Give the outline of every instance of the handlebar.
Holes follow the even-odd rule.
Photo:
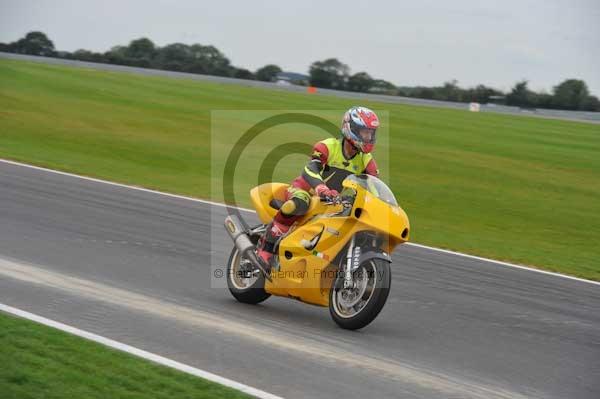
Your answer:
[[[340,196],[337,196],[333,198],[327,197],[319,197],[321,202],[325,205],[337,205],[341,204],[345,208],[347,208],[352,207],[353,203],[352,201],[346,198],[344,198]]]

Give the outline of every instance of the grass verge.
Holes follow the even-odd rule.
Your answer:
[[[251,398],[243,393],[188,374],[159,365],[58,330],[0,312],[0,391],[3,399],[52,398],[200,398],[206,399],[221,398]]]
[[[390,145],[376,150],[390,153],[389,176],[385,176],[411,220],[413,241],[424,244],[527,265],[595,280],[600,278],[600,212],[600,126],[585,123],[370,102],[365,100],[364,105],[389,112]],[[37,64],[19,61],[0,60],[0,157],[120,182],[219,201],[222,193],[209,190],[219,176],[211,176],[210,149],[213,160],[225,159],[227,153],[218,149],[235,138],[226,132],[210,142],[210,110],[341,110],[348,109],[356,100],[203,82]],[[256,177],[258,165],[248,162],[241,173],[238,200],[248,207],[247,188]],[[302,160],[292,159],[277,165],[276,180],[287,181],[299,173]],[[282,133],[286,138],[302,133],[302,127],[291,127]],[[261,160],[267,155],[256,147],[248,159]],[[231,120],[232,132],[239,121]]]

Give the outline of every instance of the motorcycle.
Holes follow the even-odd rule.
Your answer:
[[[250,193],[252,203],[262,224],[252,227],[245,227],[236,215],[230,214],[225,220],[225,227],[235,244],[227,264],[227,284],[232,295],[240,302],[256,305],[273,295],[292,298],[307,303],[329,308],[331,317],[341,328],[353,330],[363,328],[375,319],[383,307],[389,294],[391,282],[391,254],[396,246],[409,240],[409,221],[405,212],[398,204],[391,190],[378,178],[368,175],[350,175],[342,182],[343,190],[336,200],[314,197],[306,214],[292,225],[289,231],[276,242],[272,269],[267,271],[256,255],[256,245],[284,201],[287,185],[280,183],[266,183],[253,188]]]

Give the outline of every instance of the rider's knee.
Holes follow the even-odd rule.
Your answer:
[[[309,204],[301,199],[294,197],[284,202],[280,209],[281,213],[285,216],[298,216],[306,214],[307,210],[308,210]]]
[[[290,199],[286,201],[281,205],[280,210],[283,215],[288,216],[293,216],[296,210],[296,205],[294,201]]]

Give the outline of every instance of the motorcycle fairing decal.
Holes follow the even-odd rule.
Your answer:
[[[312,253],[313,255],[328,261],[330,259],[328,255],[324,253],[319,252],[315,250],[313,250]]]
[[[334,229],[330,227],[327,227],[327,232],[333,235],[338,236],[340,235],[340,232],[339,231]]]
[[[310,251],[314,250],[314,249],[318,243],[325,229],[325,226],[322,226],[321,231],[314,236],[311,240],[303,240],[304,242],[303,244],[305,248],[306,249]]]

